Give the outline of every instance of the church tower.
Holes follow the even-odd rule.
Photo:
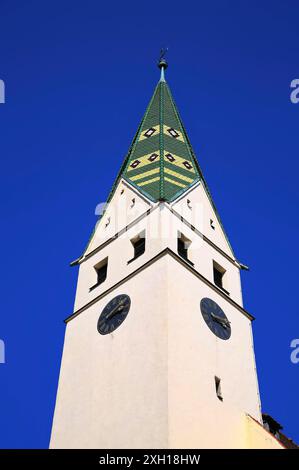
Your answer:
[[[240,271],[244,267],[235,257],[164,76],[168,64],[161,58],[159,65],[161,76],[112,189],[105,208],[82,256],[73,263],[80,266],[74,311],[66,320],[66,332],[50,446],[54,448],[221,448],[281,447],[277,440],[263,428],[251,328],[252,316],[244,309],[241,290]]]

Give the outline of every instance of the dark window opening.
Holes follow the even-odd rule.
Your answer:
[[[225,269],[220,266],[219,264],[214,261],[213,262],[213,276],[215,285],[220,288],[228,295],[229,295],[229,292],[225,289],[227,282],[226,277],[226,273]]]
[[[188,260],[188,249],[185,242],[182,238],[178,238],[178,245],[177,250],[178,248],[178,254],[185,259]]]
[[[188,251],[191,244],[191,241],[187,239],[184,235],[179,232],[178,231],[177,246],[177,250],[179,255],[192,266],[195,265],[190,260],[188,257]]]
[[[145,250],[145,234],[143,231],[143,233],[139,235],[130,242],[132,243],[134,250],[134,255],[132,259],[128,261],[128,263],[132,262],[134,260],[144,254]]]
[[[136,258],[142,255],[145,251],[145,238],[141,238],[139,239],[133,243],[134,249],[134,258]]]
[[[99,284],[103,283],[106,279],[107,275],[107,264],[105,264],[105,265],[98,269],[97,270],[97,283]]]
[[[216,394],[219,400],[222,401],[223,401],[223,398],[221,390],[221,379],[215,376],[215,382]]]
[[[91,291],[92,290],[101,284],[105,281],[107,277],[108,259],[107,257],[105,260],[101,262],[97,265],[94,268],[96,272],[97,276],[97,280],[96,284],[91,287],[90,290]]]
[[[223,278],[224,272],[221,272],[214,264],[213,270],[214,278],[214,282],[218,287],[223,288]]]

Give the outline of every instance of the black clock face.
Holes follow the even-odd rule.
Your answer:
[[[206,323],[211,331],[218,337],[224,340],[230,339],[231,334],[231,326],[225,314],[218,304],[211,299],[207,298],[203,298],[200,304],[201,312]]]
[[[98,320],[97,327],[99,333],[103,335],[109,334],[119,327],[126,317],[129,311],[131,303],[130,296],[122,294],[115,297],[106,305],[101,314]]]

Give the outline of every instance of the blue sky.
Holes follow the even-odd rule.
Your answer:
[[[298,138],[299,106],[290,102],[290,81],[299,77],[298,45],[299,41],[299,3],[294,1],[243,1],[127,2],[67,1],[10,1],[0,0],[0,78],[6,83],[6,104],[0,105],[1,207],[2,224],[1,237],[2,254],[0,337],[6,344],[6,364],[0,364],[0,447],[48,447],[64,334],[63,320],[72,312],[78,268],[69,268],[69,262],[81,254],[96,220],[94,213],[96,204],[105,200],[159,77],[156,62],[161,46],[169,46],[167,79],[232,244],[239,259],[250,266],[250,272],[242,274],[245,307],[257,318],[254,324],[255,347],[263,409],[284,425],[285,432],[299,442],[298,415],[298,384],[299,366],[290,362],[290,341],[299,337],[298,306]]]

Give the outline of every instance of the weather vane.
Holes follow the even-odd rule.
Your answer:
[[[168,66],[167,62],[165,58],[165,56],[168,51],[168,47],[164,48],[163,47],[160,51],[160,55],[159,59],[158,66],[160,69],[162,68],[166,69]]]
[[[160,51],[160,56],[159,61],[165,60],[165,56],[168,51],[168,47],[164,48],[163,47]]]

